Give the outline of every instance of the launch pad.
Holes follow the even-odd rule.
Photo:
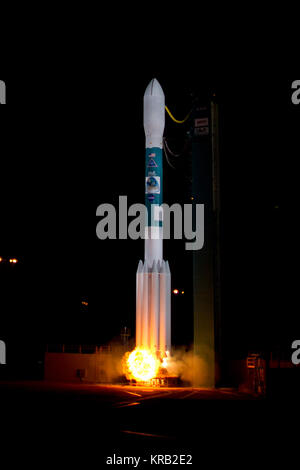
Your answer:
[[[138,382],[138,383],[132,380],[129,382],[131,387],[132,386],[140,387],[140,386],[152,388],[163,388],[176,387],[180,387],[180,381],[179,377],[167,376],[160,376],[154,378],[147,382]]]

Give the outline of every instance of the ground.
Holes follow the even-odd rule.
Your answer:
[[[146,459],[152,454],[192,454],[193,464],[199,468],[203,459],[211,465],[229,463],[234,467],[241,463],[239,455],[243,454],[249,464],[255,464],[261,451],[266,452],[270,442],[276,443],[276,451],[280,452],[284,439],[289,433],[278,427],[279,417],[286,417],[287,407],[284,413],[276,404],[228,389],[215,390],[184,388],[174,388],[156,389],[144,387],[77,384],[62,384],[39,382],[1,382],[0,387],[2,406],[2,441],[4,453],[8,451],[11,464],[17,466],[30,464],[30,468],[43,468],[46,463],[54,469],[73,463],[81,465],[91,465],[95,468],[105,468],[107,456],[140,456]],[[150,462],[141,464],[140,468],[147,468]]]

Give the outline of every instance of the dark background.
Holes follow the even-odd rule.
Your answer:
[[[138,262],[143,256],[143,242],[127,240],[98,240],[95,233],[97,219],[95,215],[97,206],[105,202],[117,205],[119,195],[128,195],[128,204],[144,201],[144,162],[143,93],[149,81],[156,76],[164,89],[167,104],[177,118],[182,119],[190,109],[195,96],[209,97],[214,93],[220,106],[220,128],[222,251],[222,314],[224,321],[224,354],[238,358],[252,349],[268,351],[280,348],[288,350],[300,331],[297,297],[298,224],[297,161],[299,154],[299,108],[291,103],[291,80],[260,73],[244,75],[229,69],[225,77],[219,73],[206,74],[194,62],[186,62],[180,72],[164,64],[134,62],[133,66],[116,57],[109,62],[99,59],[95,65],[78,67],[60,58],[55,69],[46,66],[45,61],[25,68],[20,65],[0,72],[7,85],[7,106],[1,109],[1,230],[0,257],[18,257],[18,265],[0,264],[0,305],[1,311],[0,338],[7,342],[7,363],[33,363],[41,358],[46,343],[103,343],[119,335],[122,327],[128,326],[134,335],[135,307],[135,274]],[[191,254],[184,250],[184,241],[171,241],[164,244],[165,257],[170,263],[173,288],[184,289],[186,295],[172,299],[173,343],[189,345],[192,340],[192,295]],[[173,171],[164,159],[164,202],[189,202],[190,192],[188,162],[173,162],[178,169]],[[165,134],[178,152],[184,145],[189,126],[177,126],[166,116]]]

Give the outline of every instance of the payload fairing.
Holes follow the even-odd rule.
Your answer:
[[[150,349],[162,359],[171,348],[171,276],[168,261],[163,261],[163,221],[159,214],[159,209],[162,203],[163,177],[162,151],[163,145],[163,135],[165,123],[165,99],[163,91],[158,81],[153,78],[146,89],[144,96],[144,127],[146,139],[145,173],[145,203],[148,213],[145,230],[145,260],[139,262],[136,279],[136,347],[143,349]]]

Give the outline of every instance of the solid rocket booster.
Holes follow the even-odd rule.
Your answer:
[[[145,174],[145,203],[147,210],[147,217],[145,231],[145,262],[139,261],[136,284],[136,346],[150,349],[164,357],[171,347],[171,276],[168,262],[163,260],[163,222],[159,209],[162,203],[163,179],[163,168],[162,159],[163,137],[165,122],[165,99],[163,91],[158,81],[153,78],[146,89],[144,96],[144,127],[146,139]]]

